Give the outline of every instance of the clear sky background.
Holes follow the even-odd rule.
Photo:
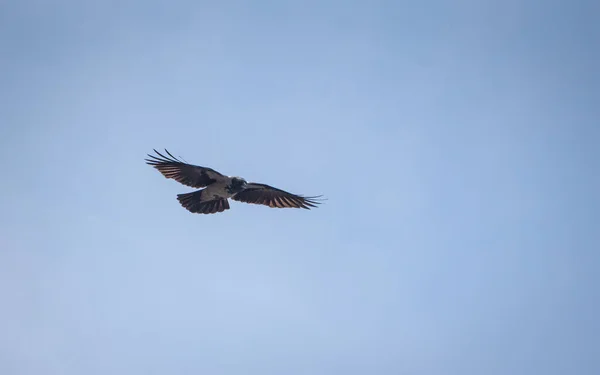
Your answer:
[[[596,1],[511,0],[319,1],[19,1],[0,1],[0,371],[1,375],[272,374],[413,374],[417,375],[600,374],[600,198],[600,3]],[[165,178],[142,161],[148,152],[165,147],[185,160],[301,194],[328,196],[326,204],[315,210],[282,210],[233,202],[232,209],[220,215],[192,215],[178,205],[176,194],[192,190]]]

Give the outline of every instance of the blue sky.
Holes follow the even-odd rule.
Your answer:
[[[600,71],[600,6],[592,1],[264,1],[101,2],[24,0],[0,3],[0,155],[4,161],[0,195],[0,369],[3,375],[54,374],[461,374],[600,374],[599,320],[600,178]],[[323,194],[330,199],[317,210],[279,210],[233,202],[232,209],[220,215],[192,215],[180,207],[174,196],[191,189],[166,179],[143,162],[146,153],[165,147],[188,161],[306,195]]]

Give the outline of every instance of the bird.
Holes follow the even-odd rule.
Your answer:
[[[322,203],[322,195],[314,196],[304,196],[290,193],[266,184],[253,182],[248,182],[243,178],[235,176],[227,176],[211,168],[190,164],[182,161],[173,156],[168,150],[164,149],[166,156],[153,149],[157,156],[147,154],[146,163],[159,171],[165,178],[174,180],[189,187],[202,189],[187,193],[178,194],[177,199],[182,207],[192,213],[199,214],[215,214],[230,209],[229,199],[240,202],[267,206],[273,208],[296,208],[311,209]]]

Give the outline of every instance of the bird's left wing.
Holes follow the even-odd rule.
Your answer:
[[[173,156],[170,152],[165,149],[168,156],[165,156],[155,150],[154,150],[158,156],[148,155],[151,159],[145,159],[146,163],[157,169],[161,174],[167,178],[173,179],[184,185],[196,188],[200,188],[205,187],[215,182],[226,178],[224,175],[210,168],[193,165],[182,162]]]
[[[275,208],[299,208],[310,209],[310,207],[316,207],[317,204],[320,204],[319,196],[307,197],[294,194],[273,187],[265,184],[253,183],[248,183],[244,190],[234,195],[232,199],[237,201],[254,204],[260,204]]]

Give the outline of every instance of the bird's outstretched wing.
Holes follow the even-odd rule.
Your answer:
[[[237,201],[254,204],[260,204],[275,208],[299,208],[310,209],[310,207],[316,207],[317,204],[320,204],[320,196],[306,197],[289,193],[265,184],[253,183],[248,183],[244,190],[234,195],[232,199]]]
[[[226,178],[224,175],[210,168],[193,165],[181,162],[165,149],[168,156],[165,156],[155,150],[153,151],[159,156],[148,155],[151,159],[145,159],[146,163],[157,169],[161,174],[167,178],[174,179],[180,183],[191,187],[198,188],[205,187],[215,182]]]

